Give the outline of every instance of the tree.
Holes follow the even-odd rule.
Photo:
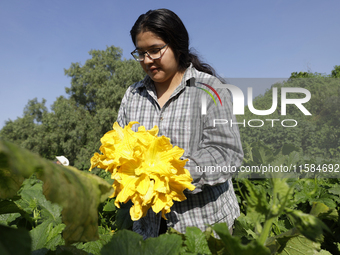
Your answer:
[[[333,70],[331,72],[331,77],[336,78],[340,78],[340,65],[335,65]]]
[[[0,132],[0,137],[9,140],[18,144],[22,147],[40,153],[35,148],[37,142],[34,137],[40,132],[40,125],[43,120],[43,116],[47,114],[47,109],[45,105],[46,100],[43,100],[40,104],[37,99],[37,98],[29,101],[24,110],[24,116],[13,121],[6,121],[5,125]]]
[[[318,155],[324,159],[335,159],[340,157],[340,131],[338,127],[340,126],[340,108],[339,104],[340,100],[340,80],[333,78],[334,70],[340,69],[337,65],[332,72],[332,76],[318,73],[297,72],[293,72],[287,82],[275,84],[263,95],[257,97],[253,103],[255,109],[262,110],[270,109],[272,105],[272,91],[274,86],[278,89],[277,110],[270,115],[262,116],[255,116],[246,108],[244,116],[239,116],[237,121],[242,123],[244,118],[247,122],[253,119],[262,120],[263,126],[259,127],[239,126],[243,144],[256,142],[260,140],[274,149],[280,148],[283,144],[288,143],[293,144],[301,149],[306,156],[310,156],[316,158]],[[294,87],[307,89],[311,93],[312,97],[308,102],[303,104],[306,109],[313,115],[311,116],[306,116],[294,105],[287,105],[287,116],[282,116],[280,112],[281,104],[281,94],[280,92],[283,87]],[[282,127],[280,122],[285,119],[292,119],[298,122],[297,126],[293,128]],[[304,93],[288,93],[287,98],[298,98],[305,97]],[[259,125],[260,121],[257,122],[252,125]],[[269,120],[277,120],[272,122]]]
[[[71,77],[71,87],[65,90],[71,96],[67,98],[61,96],[53,103],[50,113],[46,108],[44,98],[41,103],[34,99],[29,101],[24,110],[24,116],[14,121],[8,120],[0,132],[0,138],[8,140],[39,154],[47,159],[53,159],[58,155],[63,155],[67,157],[72,165],[80,169],[88,169],[90,165],[90,159],[94,152],[98,151],[100,146],[100,139],[107,131],[111,130],[116,119],[121,100],[128,86],[144,78],[144,73],[138,62],[134,60],[122,60],[122,50],[111,45],[105,50],[93,50],[89,51],[90,57],[82,67],[79,63],[72,63],[70,68],[65,70],[65,75]]]
[[[100,50],[92,50],[89,52],[92,58],[86,61],[85,65],[81,67],[79,63],[72,63],[70,68],[65,70],[65,74],[71,78],[71,88],[66,88],[66,92],[70,95],[70,98],[75,100],[77,106],[82,107],[88,111],[93,117],[97,119],[99,125],[96,127],[101,129],[101,134],[112,128],[113,123],[117,117],[117,113],[123,96],[128,86],[142,79],[145,74],[137,61],[133,60],[121,60],[122,51],[118,48],[111,46],[104,51]]]

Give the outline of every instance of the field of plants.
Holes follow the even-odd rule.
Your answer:
[[[338,174],[337,162],[319,162],[335,167],[330,175],[326,175],[325,169],[310,168],[311,159],[301,157],[299,150],[295,146],[285,145],[275,151],[261,143],[251,144],[244,148],[245,152],[244,166],[264,164],[281,165],[302,165],[304,170],[294,175],[262,179],[239,175],[233,181],[242,213],[235,223],[234,234],[230,235],[227,226],[222,223],[211,226],[204,233],[194,227],[188,228],[184,235],[172,229],[157,238],[151,238],[144,241],[141,236],[131,231],[131,220],[129,214],[129,204],[122,205],[121,209],[115,208],[114,199],[107,198],[112,194],[110,175],[98,169],[92,173],[58,165],[9,142],[0,141],[0,254],[148,254],[313,254],[340,254],[339,208],[340,202],[340,180],[335,178]],[[215,238],[216,232],[220,238]]]

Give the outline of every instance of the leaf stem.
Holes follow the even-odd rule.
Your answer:
[[[274,222],[275,217],[272,217],[268,219],[265,223],[263,229],[259,238],[258,241],[260,244],[264,245],[266,241],[268,236],[269,236],[272,226],[273,220]]]
[[[241,196],[243,200],[246,200],[246,198],[241,189],[239,183],[238,179],[236,179],[237,187],[238,187],[238,191],[239,191]]]

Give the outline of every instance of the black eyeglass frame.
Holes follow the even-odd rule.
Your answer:
[[[140,54],[137,55],[142,56],[143,56],[143,59],[139,59],[141,58],[135,56],[134,54],[138,53],[138,49],[135,49],[135,50],[131,52],[131,54],[134,58],[137,61],[141,62],[145,60],[145,53],[147,54],[150,59],[155,60],[162,58],[162,57],[166,51],[166,50],[162,53],[161,54],[161,50],[165,48],[165,47],[169,45],[170,44],[165,44],[165,45],[159,48],[155,47],[157,48],[152,48],[152,50],[156,50],[157,49],[160,54],[160,56],[155,58],[151,57],[150,53],[147,51],[145,51]]]

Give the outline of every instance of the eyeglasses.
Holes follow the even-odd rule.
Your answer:
[[[161,50],[167,46],[169,45],[167,44],[165,44],[165,45],[159,48],[152,48],[151,50],[145,51],[140,51],[137,49],[136,49],[130,54],[138,61],[144,61],[145,57],[145,53],[147,54],[150,59],[154,60],[159,59],[162,57],[166,50],[161,53]]]

